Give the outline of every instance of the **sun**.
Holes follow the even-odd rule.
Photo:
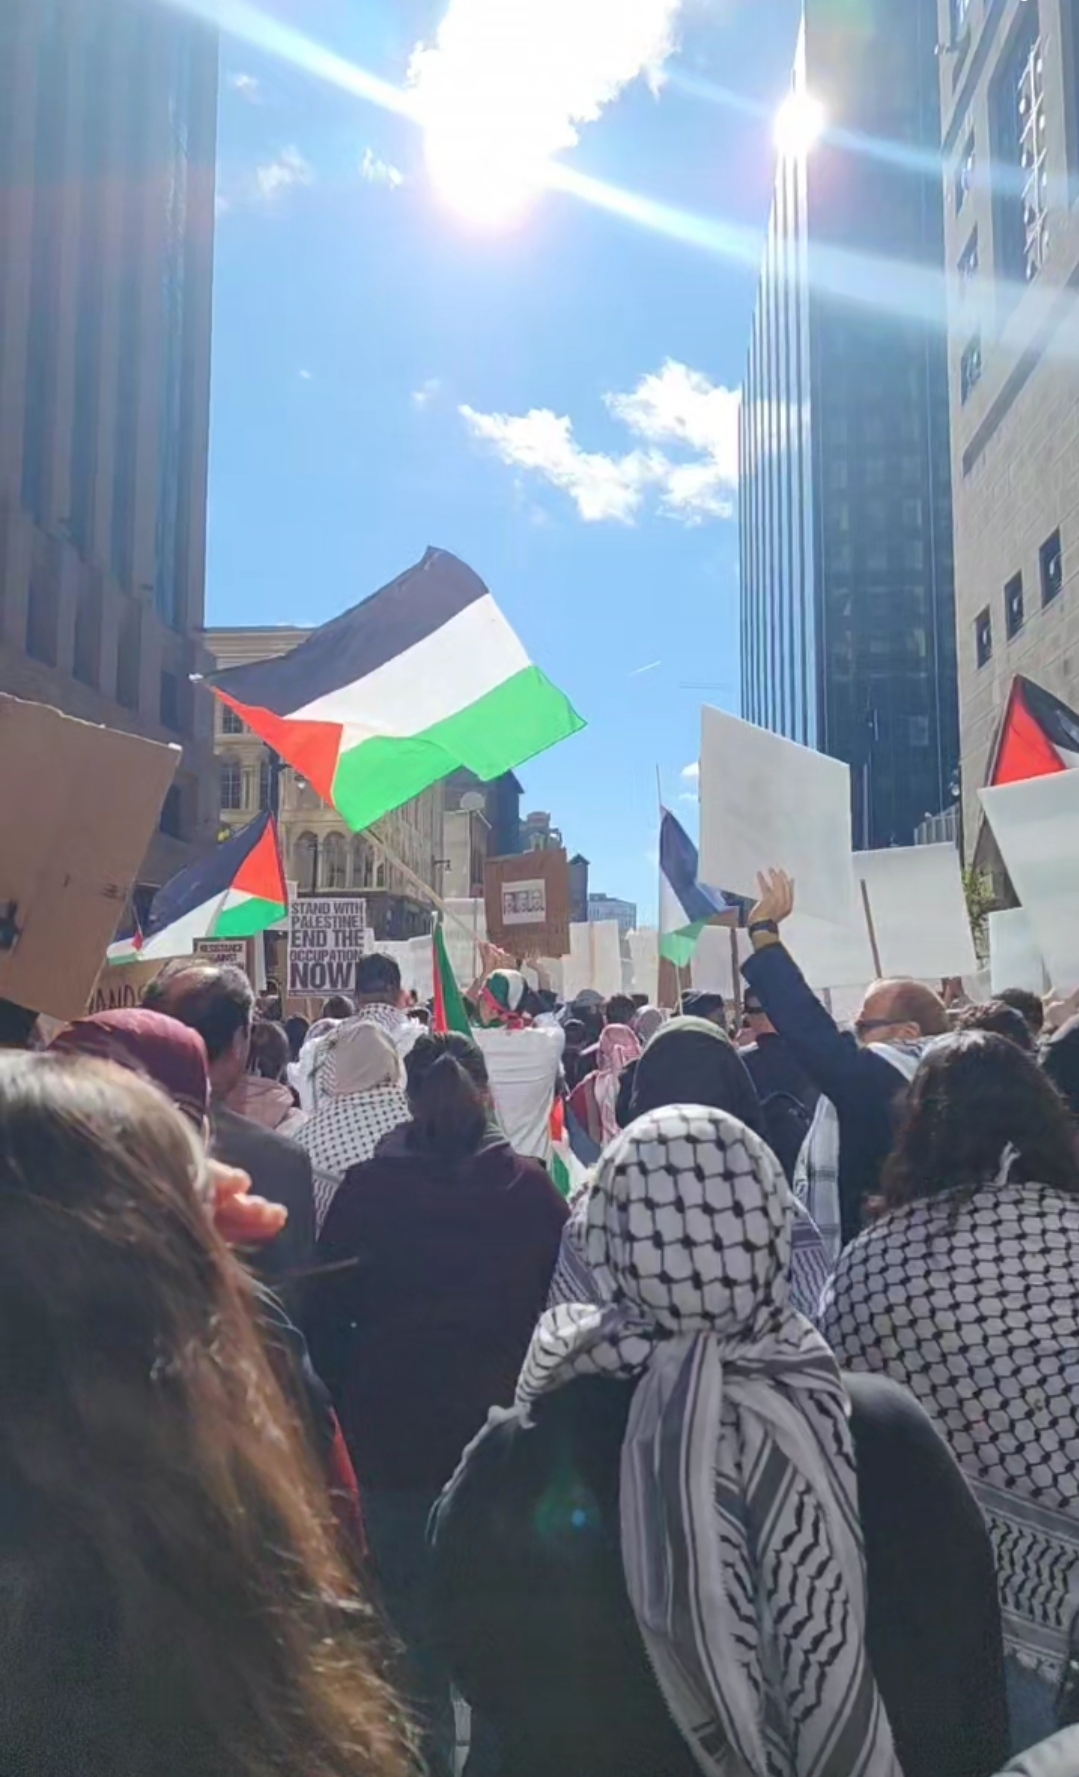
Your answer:
[[[788,160],[801,160],[807,157],[823,135],[827,126],[827,113],[821,101],[805,89],[794,91],[785,99],[776,116],[774,130],[775,143],[782,158]]]
[[[521,218],[544,186],[547,168],[543,158],[530,155],[500,118],[454,103],[429,110],[423,119],[425,157],[431,182],[441,200],[477,227],[506,227]]]

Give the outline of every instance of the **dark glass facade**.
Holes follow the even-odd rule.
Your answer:
[[[806,0],[793,87],[824,104],[828,133],[807,155],[780,157],[744,387],[741,446],[741,588],[742,704],[744,717],[846,761],[851,765],[855,845],[860,848],[910,842],[919,823],[947,806],[958,759],[958,733],[944,280],[924,275],[944,270],[936,0],[866,0],[854,10]],[[905,267],[911,285],[910,316],[900,312]]]

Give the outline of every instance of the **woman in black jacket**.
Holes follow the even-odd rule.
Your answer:
[[[864,1377],[845,1390],[828,1347],[786,1303],[792,1202],[773,1156],[750,1131],[722,1112],[680,1106],[643,1118],[606,1151],[589,1199],[588,1260],[609,1286],[610,1305],[553,1309],[538,1327],[512,1411],[492,1417],[442,1499],[433,1530],[439,1629],[458,1686],[502,1732],[506,1777],[680,1777],[726,1769],[730,1748],[755,1777],[809,1770],[914,1777],[987,1777],[1007,1756],[999,1612],[988,1538],[960,1474],[926,1419],[903,1391]]]

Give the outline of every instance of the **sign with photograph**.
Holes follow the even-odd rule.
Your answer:
[[[354,896],[297,897],[289,908],[288,996],[326,995],[338,992],[348,994],[355,991],[357,966],[367,950],[368,917],[366,899]]]
[[[485,902],[488,940],[517,958],[560,957],[569,954],[570,883],[567,856],[563,849],[551,849],[486,860],[485,872]]]

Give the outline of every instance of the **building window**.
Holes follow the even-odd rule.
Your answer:
[[[1040,551],[1040,575],[1042,602],[1044,607],[1054,601],[1062,590],[1063,582],[1063,566],[1061,536],[1058,528],[1042,545]]]
[[[314,893],[317,887],[318,867],[318,838],[313,832],[304,832],[297,841],[295,851],[295,864],[298,887],[301,892]]]
[[[362,835],[358,835],[353,839],[352,852],[352,881],[351,886],[355,889],[366,889],[373,886],[374,874],[374,861],[370,844]]]
[[[975,637],[977,666],[982,669],[992,657],[992,625],[990,610],[986,608],[975,618]]]
[[[885,458],[877,456],[872,456],[867,459],[865,466],[865,482],[867,486],[885,486],[887,478]]]
[[[178,839],[183,838],[182,823],[182,798],[179,786],[174,784],[169,789],[165,797],[159,819],[159,829],[163,834]]]
[[[100,681],[100,668],[102,601],[100,586],[95,584],[80,594],[76,608],[73,668],[74,677],[87,686],[98,689]]]
[[[924,519],[923,504],[921,500],[916,498],[908,498],[903,501],[902,509],[904,526],[909,529],[916,530],[922,530]]]
[[[26,651],[32,658],[50,666],[56,666],[58,654],[59,610],[59,588],[56,576],[46,571],[33,573],[30,583],[27,612]]]
[[[222,810],[233,811],[241,811],[244,805],[243,790],[243,774],[240,762],[233,760],[224,760],[220,768],[220,805]]]
[[[380,889],[386,889],[386,867],[384,862],[378,862],[376,870],[376,875],[375,886]]]
[[[229,735],[237,735],[244,732],[245,725],[237,713],[229,705],[221,705],[221,733]]]
[[[160,676],[160,717],[162,725],[174,732],[182,732],[180,713],[179,684],[176,674],[163,670]]]
[[[956,169],[954,187],[954,201],[956,214],[960,214],[973,187],[976,163],[975,135],[972,129],[965,143]]]
[[[960,385],[961,399],[964,404],[968,401],[973,391],[981,379],[983,367],[980,335],[976,336],[967,346],[962,356],[960,367]]]
[[[913,571],[922,571],[925,566],[925,547],[923,541],[919,538],[909,538],[902,544],[902,558],[904,567]]]
[[[273,770],[271,758],[265,756],[260,760],[259,769],[259,793],[258,806],[261,811],[270,810],[271,802],[273,778]]]
[[[838,490],[847,489],[849,482],[848,465],[845,459],[841,457],[837,457],[832,460],[830,467],[830,479],[832,488]]]
[[[1008,639],[1014,639],[1023,627],[1024,615],[1024,602],[1022,573],[1018,573],[1006,585],[1004,591],[1006,634]]]
[[[1044,59],[1036,0],[1026,0],[1022,22],[994,84],[991,106],[994,128],[994,160],[1000,164],[1000,177],[994,176],[997,262],[1001,278],[1030,282],[1039,272],[1048,251],[1048,138],[1045,100]]]
[[[928,747],[930,743],[930,727],[929,716],[924,715],[913,715],[909,717],[909,730],[910,744],[912,748],[923,749]]]
[[[141,637],[142,613],[140,605],[134,599],[128,599],[125,604],[118,645],[116,689],[117,700],[121,705],[133,711],[139,709],[139,691],[141,672]]]
[[[324,839],[322,850],[322,888],[328,891],[339,891],[345,889],[347,882],[346,842],[343,835],[330,832]]]
[[[960,284],[960,295],[965,296],[978,273],[980,263],[978,230],[975,228],[968,241],[958,262],[958,269]]]

